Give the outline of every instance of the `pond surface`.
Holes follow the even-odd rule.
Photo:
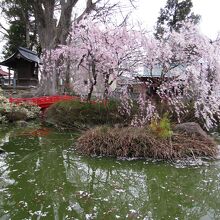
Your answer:
[[[205,162],[201,165],[185,166],[159,162],[135,160],[129,161],[101,158],[88,158],[78,155],[71,146],[77,136],[69,133],[62,133],[49,129],[33,126],[26,128],[0,128],[0,146],[7,152],[0,155],[0,219],[38,219],[104,219],[160,219],[188,219],[197,220],[220,219],[220,161]]]

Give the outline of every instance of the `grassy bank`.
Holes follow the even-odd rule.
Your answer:
[[[59,128],[68,129],[74,129],[78,128],[81,129],[91,127],[95,125],[101,125],[105,124],[112,125],[116,123],[123,123],[124,121],[123,117],[120,116],[118,112],[118,103],[115,101],[108,101],[107,104],[99,102],[95,103],[82,102],[76,100],[72,101],[64,101],[56,103],[48,108],[48,109],[45,113],[45,120],[46,122],[55,126]]]
[[[211,139],[193,135],[189,137],[189,134],[179,133],[173,133],[171,137],[166,138],[160,137],[149,128],[136,128],[132,127],[118,128],[113,128],[102,126],[86,131],[77,141],[76,146],[76,150],[86,155],[92,155],[130,158],[135,157],[145,158],[166,159],[180,159],[190,157],[196,157],[201,156],[214,157],[217,153],[217,147],[215,143]]]

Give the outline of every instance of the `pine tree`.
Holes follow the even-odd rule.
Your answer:
[[[6,33],[4,34],[4,38],[5,38],[7,42],[5,46],[4,47],[3,53],[5,57],[7,57],[16,51],[16,49],[20,46],[26,47],[30,49],[34,49],[39,51],[39,45],[37,41],[37,37],[35,20],[33,16],[33,11],[28,1],[29,0],[5,0],[0,3],[0,8],[1,6],[2,13],[6,20],[8,24],[8,28],[5,28]]]
[[[166,30],[171,31],[173,30],[178,31],[182,25],[181,26],[181,22],[191,22],[195,24],[197,24],[198,23],[200,19],[200,15],[195,15],[191,10],[193,6],[193,4],[191,0],[181,0],[183,1],[177,0],[167,0],[166,6],[160,10],[160,15],[157,20],[156,32],[155,35],[158,39],[163,37]]]

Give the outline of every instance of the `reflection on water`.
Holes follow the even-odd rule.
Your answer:
[[[37,135],[17,135],[22,131],[14,129],[2,129],[0,133],[2,147],[7,153],[0,156],[0,219],[127,219],[216,219],[220,219],[220,161],[206,163],[206,165],[180,168],[164,163],[155,163],[144,161],[118,161],[113,159],[99,158],[88,158],[77,155],[72,146],[74,135],[52,131],[41,132],[43,136]]]

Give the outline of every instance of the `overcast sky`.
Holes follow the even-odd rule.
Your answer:
[[[193,8],[192,11],[196,13],[201,15],[201,19],[200,26],[201,32],[211,38],[215,38],[220,30],[220,0],[192,0],[193,4]],[[145,23],[148,28],[148,29],[152,29],[156,22],[160,9],[164,7],[166,3],[166,0],[139,0],[139,4],[140,6],[137,12],[135,17],[136,17],[140,19]]]
[[[193,4],[194,5],[193,10],[196,14],[200,14],[202,16],[200,24],[201,32],[213,39],[217,36],[218,32],[220,32],[220,12],[219,14],[220,6],[220,0],[192,0]],[[139,7],[135,13],[134,11],[134,16],[132,16],[136,19],[141,20],[144,25],[148,30],[152,30],[155,25],[157,18],[159,15],[160,8],[164,7],[166,3],[166,0],[137,0],[139,3]],[[1,56],[2,46],[3,46],[5,42],[2,42],[1,37],[0,39],[0,58]],[[123,2],[126,0],[119,0]]]

